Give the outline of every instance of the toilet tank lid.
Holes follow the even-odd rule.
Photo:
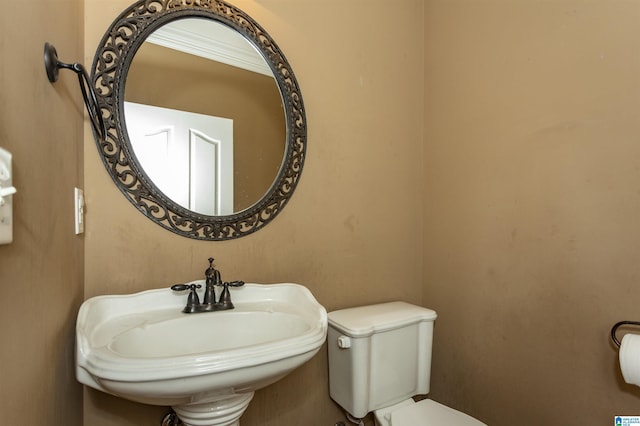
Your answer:
[[[351,308],[334,311],[328,314],[328,321],[329,325],[337,329],[342,333],[351,337],[366,337],[378,332],[399,328],[408,325],[424,321],[434,321],[437,316],[436,312],[430,309],[421,307],[404,302],[399,301]]]

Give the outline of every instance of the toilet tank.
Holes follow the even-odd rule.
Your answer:
[[[334,311],[328,314],[328,347],[330,394],[331,398],[352,415],[361,418],[370,412],[399,402],[415,395],[427,394],[429,390],[434,319],[438,316],[435,311],[403,302],[391,302]]]

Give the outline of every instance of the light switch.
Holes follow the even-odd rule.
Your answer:
[[[78,188],[74,188],[74,198],[75,234],[78,235],[84,233],[84,195],[83,190]]]
[[[4,149],[0,147],[0,244],[10,244],[13,240],[13,195],[16,191],[12,184],[12,154]]]

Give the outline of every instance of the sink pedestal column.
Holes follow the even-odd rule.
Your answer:
[[[175,406],[172,407],[185,426],[239,426],[239,419],[248,406],[255,392],[251,392],[245,394],[235,395],[214,401],[200,402]]]

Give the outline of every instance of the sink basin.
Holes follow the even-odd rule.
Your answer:
[[[166,288],[125,295],[98,296],[85,301],[80,309],[77,322],[76,373],[80,382],[93,388],[134,401],[155,405],[172,406],[185,425],[236,425],[256,390],[275,382],[313,357],[325,341],[327,330],[327,313],[306,287],[296,284],[247,284],[231,291],[235,310],[190,314],[182,313],[187,297],[186,292],[177,293]],[[204,281],[193,281],[204,286]]]

